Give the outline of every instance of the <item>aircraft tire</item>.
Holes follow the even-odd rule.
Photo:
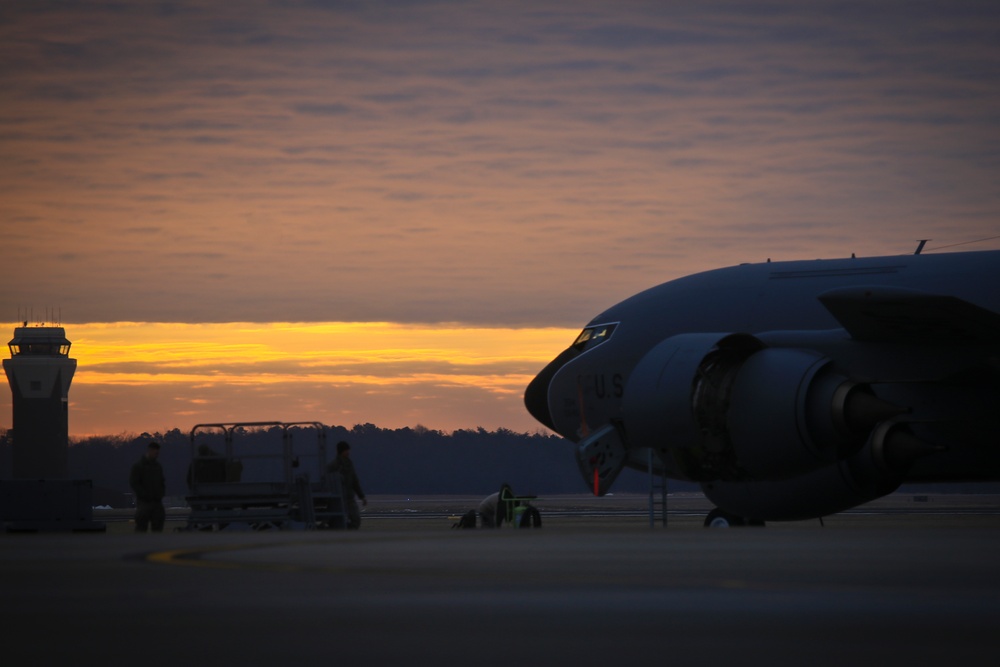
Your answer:
[[[709,528],[720,528],[741,527],[746,525],[744,518],[729,513],[715,507],[707,516],[704,522],[704,527]]]
[[[519,525],[520,528],[540,528],[542,524],[540,514],[536,507],[528,506],[522,514]]]

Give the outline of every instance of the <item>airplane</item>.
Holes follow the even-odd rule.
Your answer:
[[[573,343],[532,379],[523,396],[526,407],[536,420],[576,445],[577,465],[595,495],[604,496],[624,467],[697,483],[715,507],[705,519],[705,526],[736,526],[820,518],[860,505],[894,492],[902,483],[996,481],[1000,473],[1000,251],[921,253],[923,242],[914,255],[743,264],[678,278],[639,293],[593,317]]]

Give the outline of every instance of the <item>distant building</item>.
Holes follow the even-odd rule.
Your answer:
[[[14,479],[68,479],[68,392],[77,364],[77,360],[69,358],[70,343],[62,327],[24,327],[15,328],[14,337],[9,343],[11,358],[2,361],[12,393],[12,475]]]

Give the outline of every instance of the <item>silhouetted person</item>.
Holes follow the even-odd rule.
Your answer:
[[[511,487],[504,483],[499,491],[488,496],[480,503],[478,510],[482,527],[487,528],[499,527],[505,520],[510,521],[514,518],[510,516],[512,508],[510,501],[515,497]]]
[[[165,478],[162,467],[158,461],[160,445],[154,441],[149,443],[143,457],[132,466],[129,482],[136,501],[135,526],[136,532],[145,533],[149,527],[154,532],[162,532],[165,520],[165,509],[162,501],[165,494]]]
[[[187,476],[187,484],[190,489],[194,489],[197,484],[227,482],[227,467],[228,461],[223,457],[219,455],[206,445],[202,444],[198,448],[198,454],[189,465]]]
[[[337,458],[327,466],[327,472],[336,472],[340,473],[342,491],[346,505],[349,529],[356,529],[360,527],[361,519],[360,512],[357,502],[356,497],[360,499],[364,506],[367,506],[367,500],[361,488],[358,476],[350,456],[350,446],[345,440],[337,443]]]

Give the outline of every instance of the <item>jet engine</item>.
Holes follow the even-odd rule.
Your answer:
[[[717,506],[732,516],[761,521],[799,520],[833,514],[871,501],[894,491],[902,481],[906,471],[914,460],[942,449],[924,442],[914,436],[905,423],[888,421],[879,424],[861,450],[835,464],[811,471],[795,477],[779,480],[715,481],[702,483],[704,494]]]
[[[846,376],[830,358],[810,349],[768,347],[750,334],[697,333],[672,336],[651,349],[635,368],[626,385],[622,407],[625,438],[636,443],[653,443],[662,458],[672,459],[688,478],[701,481],[777,480],[828,467],[861,451],[876,423],[905,411],[878,399],[870,387]]]

